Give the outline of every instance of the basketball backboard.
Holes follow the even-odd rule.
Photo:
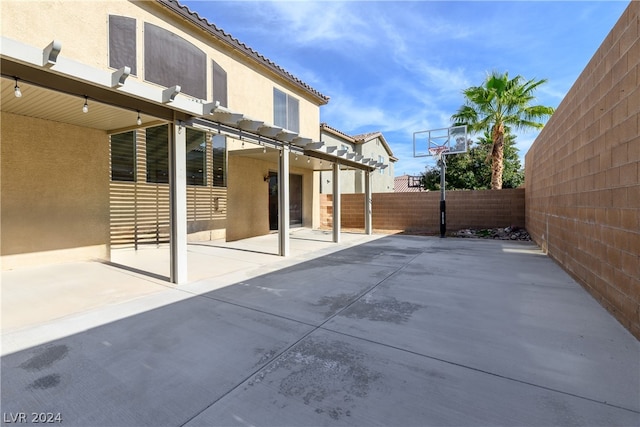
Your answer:
[[[467,151],[468,147],[467,140],[467,126],[459,126],[414,132],[413,137],[413,143],[414,157],[419,157],[436,156],[463,153]]]

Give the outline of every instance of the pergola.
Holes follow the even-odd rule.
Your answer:
[[[263,146],[278,152],[278,177],[289,177],[290,158],[301,155],[331,164],[333,172],[333,241],[340,242],[340,169],[356,169],[365,171],[365,233],[371,234],[371,196],[370,173],[377,168],[385,169],[387,165],[308,138],[223,107],[217,103],[182,95],[180,85],[162,88],[136,79],[129,79],[130,69],[126,67],[113,71],[98,69],[60,55],[62,44],[54,40],[46,47],[35,47],[2,36],[0,47],[0,65],[2,72],[2,109],[9,112],[117,133],[139,128],[138,120],[145,125],[169,123],[170,257],[170,281],[177,284],[187,282],[186,132],[181,131],[185,126],[198,127]],[[278,179],[279,211],[279,255],[289,256],[289,179]],[[16,86],[21,85],[24,97],[17,99],[10,93],[14,88],[14,80]],[[81,108],[84,102],[93,114],[83,114]]]

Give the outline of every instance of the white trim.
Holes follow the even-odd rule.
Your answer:
[[[278,173],[278,217],[279,223],[278,227],[279,241],[279,255],[285,257],[290,255],[290,241],[289,237],[290,223],[289,176],[289,147],[283,146],[279,154]]]
[[[187,282],[187,221],[186,164],[186,129],[181,122],[175,122],[170,126],[169,139],[169,183],[170,205],[170,282],[177,284],[183,284]]]
[[[134,79],[127,79],[121,86],[113,87],[113,71],[98,69],[65,57],[58,55],[53,63],[49,62],[47,68],[49,72],[98,87],[124,93],[137,98],[160,105],[165,104],[164,92],[171,89],[175,92],[176,87],[169,89]],[[0,56],[10,60],[37,68],[43,68],[43,49],[28,45],[23,43],[3,36],[0,40]],[[178,94],[171,102],[170,109],[195,116],[204,116],[205,105],[201,100]]]
[[[340,165],[337,161],[333,165],[333,196],[332,200],[333,218],[333,240],[336,244],[340,242],[341,222],[341,204],[340,181]]]

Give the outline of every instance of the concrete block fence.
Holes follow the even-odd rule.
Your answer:
[[[525,189],[519,189],[460,191],[449,191],[446,196],[447,204],[447,231],[465,228],[488,228],[514,226],[525,227]],[[416,193],[373,193],[372,198],[372,224],[374,230],[385,232],[410,232],[428,234],[439,234],[439,214],[440,192],[418,192]],[[341,194],[341,226],[346,229],[364,229],[364,194]],[[332,195],[321,195],[321,226],[329,229],[332,225]]]
[[[640,339],[640,4],[633,0],[606,38],[557,109],[526,155],[526,226],[533,239],[603,305],[633,334]]]

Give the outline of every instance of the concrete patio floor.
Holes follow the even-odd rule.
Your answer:
[[[219,426],[235,425],[297,426],[556,425],[640,426],[640,343],[534,244],[523,242],[472,240],[415,236],[343,235],[343,244],[333,244],[326,233],[307,230],[292,239],[292,257],[285,259],[264,253],[264,247],[276,249],[274,235],[224,248],[215,243],[189,246],[191,283],[177,287],[160,280],[162,265],[150,269],[154,277],[136,271],[149,266],[146,252],[138,251],[126,259],[129,269],[94,263],[101,268],[68,283],[75,270],[32,269],[2,272],[2,414],[59,413],[64,425],[93,426]],[[71,304],[75,311],[61,317],[56,309],[36,321],[22,320],[6,328],[8,304],[26,303],[28,295],[14,290],[36,280],[44,290],[29,296],[38,307],[74,298],[74,290],[91,283],[94,290],[77,298],[100,301]],[[56,289],[63,289],[64,298],[56,297]]]

